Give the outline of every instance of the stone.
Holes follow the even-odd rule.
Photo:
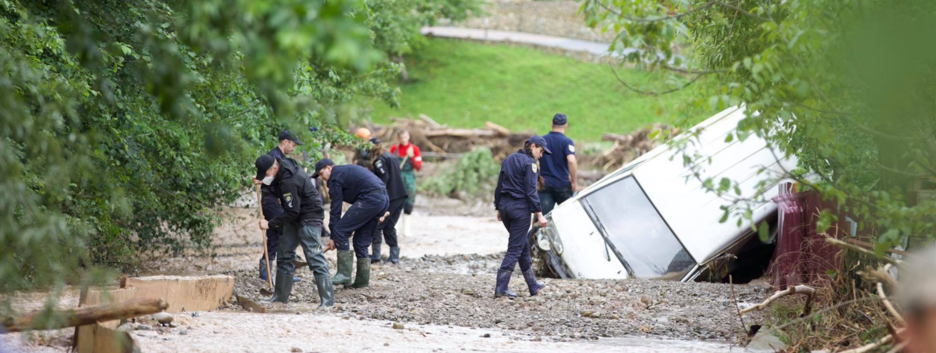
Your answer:
[[[148,325],[142,324],[141,324],[137,326],[136,329],[137,330],[143,331],[152,330],[152,327]]]
[[[184,329],[183,329],[178,333],[181,335],[186,335],[188,334],[188,330]]]
[[[192,317],[200,317],[200,316],[199,312],[193,312],[192,315]]]
[[[759,353],[764,353],[782,351],[787,347],[786,343],[780,340],[772,330],[766,329],[762,329],[757,332],[750,342],[746,347],[746,352]]]
[[[404,324],[400,323],[394,323],[393,325],[393,329],[401,330],[405,329],[405,328]]]
[[[487,333],[481,336],[484,338],[489,338],[491,337],[490,333]]]
[[[645,294],[640,296],[640,302],[643,304],[648,306],[652,304],[652,299],[647,295]]]
[[[119,331],[129,332],[133,330],[133,329],[130,323],[124,323],[120,325],[119,325],[116,330]]]
[[[161,324],[168,324],[172,322],[174,320],[173,315],[166,312],[161,312],[151,315],[151,318],[155,320]]]
[[[291,348],[290,352],[297,353],[301,353],[304,351],[301,349],[296,347],[292,347],[294,348]]]

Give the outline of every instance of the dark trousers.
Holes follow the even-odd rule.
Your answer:
[[[499,206],[502,222],[509,233],[508,248],[504,259],[499,270],[512,271],[518,262],[521,271],[525,271],[531,268],[532,260],[530,253],[530,246],[527,235],[531,222],[531,212],[525,200],[502,200]]]
[[[573,196],[571,188],[559,188],[547,187],[538,191],[543,215],[548,214],[557,204],[561,204]]]
[[[403,211],[406,199],[407,198],[401,198],[390,201],[388,211],[391,213],[383,223],[379,224],[372,243],[379,246],[384,239],[389,247],[398,247],[398,239],[395,227]]]
[[[316,278],[329,275],[328,264],[324,254],[321,238],[322,226],[319,222],[303,222],[298,229],[296,225],[288,224],[283,227],[283,233],[280,239],[280,246],[276,257],[277,261],[277,271],[284,271],[289,274],[290,281],[295,271],[296,249],[299,245],[302,247],[307,263]]]
[[[369,258],[368,249],[372,243],[372,239],[377,227],[379,219],[388,208],[389,204],[388,198],[385,192],[373,192],[360,196],[333,228],[331,238],[335,243],[336,249],[342,251],[350,250],[349,240],[353,233],[354,250],[357,258]]]
[[[261,199],[261,203],[264,218],[268,221],[281,215],[284,211],[279,202],[278,198],[268,195],[263,195]],[[283,228],[277,228],[275,229],[268,229],[266,232],[267,240],[266,244],[267,248],[267,253],[271,262],[276,258],[278,252],[277,251],[283,231]],[[264,258],[261,254],[261,260]]]

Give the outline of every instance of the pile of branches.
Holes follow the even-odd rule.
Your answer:
[[[535,134],[531,131],[514,132],[493,122],[486,122],[484,128],[472,129],[457,129],[440,124],[424,114],[420,114],[417,118],[405,118],[397,117],[391,118],[392,124],[385,126],[366,123],[365,127],[372,131],[372,135],[384,141],[396,142],[396,133],[402,130],[409,131],[412,142],[420,146],[425,157],[456,157],[480,147],[488,147],[492,152],[495,160],[502,160],[522,147],[525,140]],[[607,133],[603,135],[602,140],[612,142],[613,146],[597,151],[584,151],[580,145],[578,156],[580,176],[588,180],[593,173],[596,178],[608,172],[615,170],[665,142],[669,138],[676,135],[680,130],[666,125],[656,124],[626,135]]]
[[[601,140],[613,142],[612,146],[595,155],[581,153],[578,157],[581,164],[588,165],[593,169],[608,172],[615,170],[664,143],[671,138],[679,133],[680,129],[661,124],[655,124],[648,127],[640,129],[632,133],[625,135],[610,133],[604,133]]]
[[[420,147],[424,156],[441,156],[452,155],[457,156],[471,151],[478,147],[486,147],[491,149],[495,159],[502,160],[508,155],[520,149],[528,138],[534,135],[534,132],[526,132],[516,133],[492,122],[486,122],[484,128],[474,129],[463,129],[451,128],[438,123],[426,115],[421,114],[416,119],[395,117],[390,119],[394,122],[388,126],[382,126],[369,123],[365,126],[372,131],[372,136],[377,137],[386,142],[395,143],[397,133],[402,130],[409,131],[412,142]]]

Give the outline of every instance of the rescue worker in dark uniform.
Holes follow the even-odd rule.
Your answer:
[[[263,210],[263,216],[268,221],[280,216],[284,211],[279,202],[278,196],[272,190],[270,186],[263,185],[261,181],[255,179],[255,183],[261,185],[261,206]],[[277,159],[284,159],[296,149],[298,145],[302,145],[298,138],[288,130],[284,130],[279,135],[278,145],[267,154]],[[275,264],[278,246],[283,229],[280,228],[266,230],[267,240],[267,254],[271,264]],[[259,262],[260,279],[267,280],[267,263],[265,258],[261,255]],[[301,278],[295,277],[291,280],[295,282],[299,282]],[[275,268],[270,270],[275,273]]]
[[[565,132],[568,127],[568,120],[564,114],[558,113],[552,118],[552,131],[542,137],[556,153],[540,159],[541,174],[544,179],[544,188],[539,191],[539,196],[541,201],[543,214],[548,214],[557,204],[561,204],[570,198],[577,189],[577,162],[575,154],[575,146],[573,140],[566,136]]]
[[[347,165],[337,166],[329,159],[323,159],[316,163],[314,177],[321,177],[327,184],[331,201],[329,225],[331,236],[327,250],[338,249],[338,266],[336,275],[331,279],[334,284],[349,284],[353,288],[361,288],[369,286],[370,270],[370,260],[368,249],[372,243],[372,238],[377,228],[379,219],[387,211],[389,204],[386,187],[374,173],[358,165]],[[351,274],[353,260],[349,242],[353,233],[354,253],[357,258],[357,271],[353,284]],[[342,218],[343,201],[353,204]]]
[[[396,225],[402,213],[407,197],[407,190],[403,180],[399,157],[385,150],[380,140],[372,137],[371,141],[374,145],[369,154],[376,157],[372,162],[373,171],[384,184],[388,193],[389,203],[388,215],[384,221],[379,224],[373,240],[371,259],[371,263],[378,263],[381,259],[381,248],[382,240],[386,240],[387,244],[390,248],[390,253],[385,263],[399,264],[400,251],[396,229]]]
[[[537,162],[542,156],[552,154],[542,136],[534,136],[525,142],[523,149],[509,156],[503,161],[495,192],[495,206],[498,220],[502,221],[509,233],[508,248],[504,259],[497,273],[494,297],[517,297],[517,295],[509,290],[509,281],[514,268],[518,262],[529,289],[531,296],[535,296],[546,285],[537,283],[533,271],[527,232],[531,221],[531,214],[535,213],[540,227],[546,227],[547,222],[541,210],[541,206],[537,191],[539,172]]]
[[[321,238],[324,210],[316,189],[308,176],[294,160],[287,158],[278,159],[265,154],[256,160],[257,178],[270,187],[278,197],[284,212],[268,221],[260,220],[259,225],[262,230],[283,228],[278,249],[276,279],[272,302],[288,303],[293,283],[292,279],[295,269],[296,247],[301,245],[308,264],[314,276],[322,307],[334,306],[334,289],[329,275],[328,264],[324,254]]]

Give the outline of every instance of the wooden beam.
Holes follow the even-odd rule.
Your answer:
[[[77,353],[132,353],[139,350],[135,341],[129,333],[124,331],[118,331],[99,323],[82,326],[78,327],[77,340]]]
[[[40,327],[37,323],[48,314],[44,311],[36,311],[23,317],[13,318],[10,323],[4,322],[4,327],[7,332],[17,332],[35,329],[56,329],[86,325],[94,323],[136,317],[155,313],[165,310],[169,305],[161,299],[148,299],[138,298],[121,302],[82,307],[77,309],[59,310],[50,315],[62,320],[53,320]]]
[[[238,304],[242,306],[246,310],[250,312],[257,313],[266,313],[266,308],[258,303],[247,297],[238,295],[236,297]]]
[[[444,129],[440,130],[432,130],[423,132],[425,137],[456,137],[467,138],[490,137],[495,137],[496,133],[490,130],[472,129]]]
[[[510,134],[510,130],[492,122],[488,121],[484,124],[486,128],[495,132],[502,136],[509,136]]]
[[[125,282],[126,287],[136,288],[136,298],[163,298],[169,305],[167,312],[200,311],[215,310],[233,296],[234,280],[233,276],[216,275],[214,276],[163,276],[141,277],[128,277]]]
[[[435,129],[439,129],[443,127],[443,126],[438,123],[434,120],[428,116],[424,114],[419,114],[419,119],[427,123],[431,128]]]

